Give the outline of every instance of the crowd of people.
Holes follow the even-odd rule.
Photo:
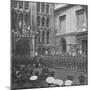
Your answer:
[[[80,85],[84,85],[85,83],[85,81],[87,77],[83,75],[81,75],[78,77],[78,81],[76,83],[74,80],[74,76],[67,75],[69,76],[65,77],[68,79],[64,80],[61,80],[63,79],[57,78],[55,77],[56,73],[55,71],[51,70],[48,69],[51,68],[51,67],[55,69],[55,67],[58,67],[58,68],[56,69],[62,70],[57,66],[59,65],[61,69],[63,66],[65,69],[64,65],[67,66],[67,65],[71,66],[67,63],[66,65],[63,59],[61,64],[60,61],[56,60],[54,63],[53,59],[52,61],[47,60],[43,60],[43,59],[39,57],[35,57],[30,60],[29,60],[26,58],[25,57],[23,58],[22,59],[23,60],[19,60],[20,59],[22,58],[19,57],[20,58],[13,58],[15,59],[14,60],[12,60],[11,78],[12,89],[13,87],[14,89],[13,85],[16,84],[18,85],[14,87],[17,88],[34,88],[49,87],[54,87],[67,86]],[[23,85],[26,83],[30,84],[27,86]],[[35,70],[36,69],[41,69],[41,71]],[[18,60],[15,60],[16,59],[19,59]],[[56,61],[58,63],[55,63]]]
[[[51,72],[48,67],[43,67],[41,68],[41,72],[40,72],[37,70],[34,69],[41,64],[40,63],[36,64],[38,63],[33,63],[33,67],[29,67],[28,69],[25,65],[20,65],[12,66],[12,86],[15,82],[20,88],[25,88],[25,85],[24,87],[22,86],[26,83],[30,83],[29,84],[28,88],[34,88],[49,87],[54,87],[65,86],[80,85],[84,85],[85,83],[85,81],[86,77],[82,75],[83,76],[78,77],[78,83],[75,83],[74,81],[74,77],[72,76],[67,76],[67,79],[64,81],[55,77],[55,73],[56,75],[55,71],[52,70]]]

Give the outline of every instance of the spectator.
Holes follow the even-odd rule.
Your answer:
[[[43,81],[44,80],[49,76],[49,72],[48,68],[43,68],[40,75],[40,79]]]
[[[82,75],[78,77],[79,81],[79,82],[82,86],[85,82],[85,76]]]
[[[46,81],[49,87],[50,86],[54,83],[55,80],[54,77],[50,76],[46,78]]]
[[[32,82],[33,81],[37,80],[39,76],[39,72],[37,71],[38,72],[34,72],[36,73],[29,78]]]
[[[39,75],[39,71],[35,71],[35,76],[36,74],[39,78],[40,73]]]
[[[53,78],[55,76],[55,72],[53,71],[51,71],[50,74]]]
[[[58,86],[62,86],[63,85],[63,81],[59,79],[55,79],[54,82],[54,84]]]
[[[48,86],[52,86],[54,83],[55,79],[54,78],[55,73],[56,72],[52,71],[48,73],[50,74],[49,75],[46,79],[46,83],[47,81]]]
[[[74,77],[72,76],[67,76],[68,81],[69,80],[72,80],[73,82]]]
[[[67,75],[67,81],[66,79],[65,84],[66,86],[70,86],[74,83],[73,82],[74,77],[69,75],[68,77]]]
[[[42,69],[42,74],[47,73],[49,73],[48,67],[47,69],[46,67]]]
[[[71,86],[72,84],[72,80],[66,80],[65,82],[65,86]]]

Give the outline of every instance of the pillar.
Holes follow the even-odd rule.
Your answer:
[[[35,37],[34,34],[31,38],[30,42],[31,48],[30,53],[31,51],[31,56],[35,56]],[[32,44],[32,45],[31,46],[31,44]]]

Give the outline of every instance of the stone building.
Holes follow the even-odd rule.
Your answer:
[[[66,53],[76,55],[77,53],[82,54],[82,53],[85,54],[87,53],[87,39],[88,23],[88,18],[87,9],[87,5],[77,5],[61,4],[56,4],[56,6],[59,6],[55,8],[55,13],[54,11],[55,15],[54,14],[55,18],[55,36],[56,40],[55,40],[56,42],[55,43],[57,48],[56,49],[56,54],[63,54],[61,53],[68,54]]]
[[[12,39],[12,51],[17,54],[21,54],[19,53],[20,49],[22,54],[22,52],[24,53],[22,55],[35,55],[36,51],[37,52],[40,54],[45,54],[45,49],[48,54],[48,46],[49,46],[54,43],[54,15],[53,11],[54,13],[54,4],[47,3],[43,2],[36,2],[24,1],[20,1],[12,0],[11,3],[11,27],[12,35],[11,33]],[[20,42],[24,45],[18,45],[19,42],[20,44]],[[27,42],[26,41],[28,42],[27,45],[24,42],[24,41]],[[17,47],[18,47],[20,46],[20,47],[18,50]],[[26,49],[24,48],[29,47]],[[23,43],[22,42],[23,40]],[[21,47],[22,46],[24,47]],[[23,51],[24,50],[24,52]]]
[[[35,19],[36,21],[36,7],[35,9],[36,4],[33,3],[28,1],[20,1],[12,0],[11,3],[11,25],[12,37],[14,37],[14,40],[12,40],[12,48],[14,52],[15,55],[34,55],[35,49],[35,38],[37,34],[37,27],[35,21],[36,23]],[[26,42],[27,40],[27,44]]]
[[[54,4],[43,2],[37,2],[37,31],[39,32],[38,43],[38,49],[37,49],[40,54],[45,54],[45,51],[47,55],[50,51],[49,47],[54,44]]]

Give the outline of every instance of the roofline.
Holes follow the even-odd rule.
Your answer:
[[[64,6],[60,7],[56,9],[54,9],[54,13],[55,12],[59,10],[63,10],[64,8],[64,10],[75,6],[82,6],[86,7],[84,6],[88,7],[88,5],[84,5],[74,4],[67,4]]]
[[[66,4],[66,5],[56,9],[53,11],[55,12],[59,10],[67,9],[71,7],[76,6],[77,5],[71,4]]]

